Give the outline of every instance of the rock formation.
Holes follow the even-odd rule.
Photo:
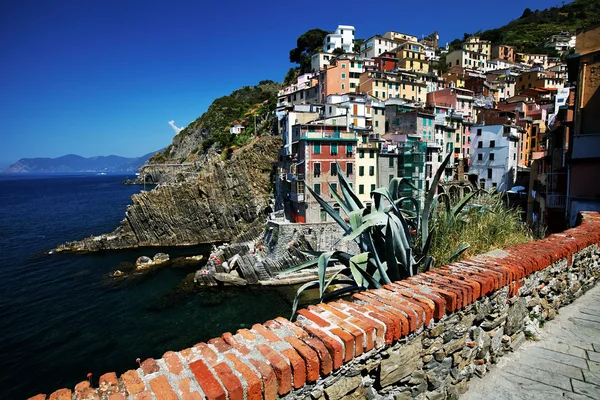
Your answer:
[[[192,178],[184,182],[160,185],[151,191],[132,195],[133,204],[128,207],[125,218],[114,232],[60,245],[55,251],[92,251],[129,248],[141,246],[178,246],[230,241],[243,235],[257,224],[262,224],[264,216],[263,211],[268,204],[271,187],[272,164],[277,158],[277,151],[280,146],[280,138],[273,136],[262,136],[254,139],[252,143],[233,152],[229,160],[213,162],[204,168]]]

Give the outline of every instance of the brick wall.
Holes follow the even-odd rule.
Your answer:
[[[553,318],[558,308],[572,301],[594,285],[599,275],[600,213],[584,213],[580,226],[541,240],[493,252],[412,277],[404,281],[354,295],[352,302],[342,300],[301,309],[296,323],[279,318],[222,336],[177,352],[167,352],[159,360],[149,359],[141,362],[139,368],[125,372],[119,377],[114,373],[104,374],[92,387],[88,381],[81,382],[73,390],[62,389],[50,394],[49,399],[236,399],[320,399],[362,398],[378,396],[393,399],[457,397],[466,390],[468,380],[474,375],[482,375],[503,354],[514,349],[528,337],[535,337],[544,321]],[[46,395],[37,395],[34,399],[45,399]]]

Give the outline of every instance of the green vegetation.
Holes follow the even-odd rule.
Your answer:
[[[151,162],[163,162],[170,159],[173,148],[179,146],[186,138],[194,137],[194,150],[190,150],[190,154],[184,155],[184,158],[196,155],[200,152],[206,152],[212,146],[216,144],[220,150],[233,146],[239,147],[249,142],[252,134],[261,134],[266,131],[270,132],[275,117],[273,113],[276,107],[277,93],[281,87],[279,83],[268,80],[259,82],[258,86],[245,86],[233,92],[229,95],[221,97],[213,101],[206,112],[175,136],[173,143],[162,152],[152,157]],[[240,122],[245,128],[245,133],[238,135],[230,134],[229,129],[235,121]],[[255,119],[260,122],[259,132],[254,132]]]
[[[470,246],[459,258],[467,258],[496,249],[499,249],[530,241],[534,239],[532,232],[521,220],[519,210],[507,207],[503,202],[500,194],[481,191],[471,199],[471,203],[464,208],[460,215],[448,217],[448,213],[444,210],[440,211],[435,221],[435,234],[429,254],[433,257],[435,267],[443,266],[452,255],[456,248],[463,242],[467,242]],[[455,198],[452,203],[458,203]]]
[[[299,64],[300,73],[304,73],[310,71],[311,63],[311,56],[316,53],[322,50],[322,45],[325,38],[329,32],[316,28],[308,31],[297,38],[297,47],[291,50],[290,49],[289,58],[291,63]]]
[[[543,40],[550,35],[562,32],[568,32],[575,34],[578,29],[600,23],[600,0],[576,0],[571,3],[565,4],[561,7],[551,7],[547,9],[533,11],[527,7],[521,17],[500,28],[477,32],[481,39],[488,40],[495,44],[506,44],[516,46],[518,52],[535,53],[550,53],[548,49],[543,47]],[[457,39],[450,44],[451,50],[456,48],[461,41]],[[470,35],[466,33],[463,40]]]
[[[532,234],[519,222],[519,211],[505,208],[499,195],[477,190],[454,202],[439,185],[439,179],[452,155],[449,154],[439,168],[433,180],[431,187],[424,197],[402,197],[402,186],[409,186],[415,194],[420,192],[408,178],[393,178],[388,187],[383,187],[370,192],[375,204],[371,209],[364,207],[338,166],[338,184],[341,190],[341,194],[330,184],[330,192],[347,217],[341,215],[307,185],[308,190],[321,206],[345,231],[342,241],[355,241],[361,252],[355,255],[340,251],[315,252],[316,258],[281,273],[285,274],[304,269],[317,267],[318,279],[303,285],[298,289],[293,307],[294,314],[300,297],[307,290],[318,289],[320,302],[358,290],[380,287],[384,284],[399,280],[453,261],[466,254],[471,255],[532,240]],[[334,264],[342,267],[328,277],[327,268]],[[331,289],[333,285],[341,285],[339,289]]]

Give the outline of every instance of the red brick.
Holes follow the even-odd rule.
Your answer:
[[[155,360],[151,358],[145,360],[141,363],[140,367],[144,373],[146,375],[154,373],[159,371],[159,367]]]
[[[481,285],[477,280],[471,279],[464,275],[456,275],[447,269],[443,267],[436,270],[439,274],[444,276],[452,282],[456,282],[458,284],[462,284],[470,286],[472,290],[470,300],[471,303],[480,298],[481,294]]]
[[[118,380],[116,375],[113,371],[108,373],[104,374],[99,378],[99,389],[104,392],[109,391],[112,389],[116,388],[118,385]]]
[[[127,400],[127,399],[124,394],[120,393],[114,393],[116,394],[112,394],[107,398],[110,400]]]
[[[462,308],[462,291],[452,287],[448,287],[446,284],[442,285],[437,282],[424,274],[420,274],[409,278],[410,281],[418,284],[419,283],[430,286],[433,290],[441,294],[446,300],[446,310],[450,312],[454,312],[458,309]]]
[[[343,303],[357,312],[365,314],[369,317],[376,321],[380,321],[384,326],[384,338],[386,344],[391,344],[396,339],[401,337],[400,319],[394,315],[366,305],[343,301]]]
[[[249,341],[254,341],[256,338],[254,334],[249,330],[245,329],[241,329],[236,332],[241,336],[241,337]]]
[[[461,308],[473,302],[473,291],[471,286],[467,285],[462,282],[455,280],[437,272],[437,271],[429,271],[424,274],[427,278],[440,285],[445,286],[451,289],[459,290],[462,296],[461,301]]]
[[[312,335],[315,336],[323,342],[329,353],[331,357],[333,369],[336,370],[340,368],[343,362],[344,356],[344,346],[339,339],[336,339],[326,333],[315,325],[308,324],[303,327],[307,331]]]
[[[231,333],[227,332],[221,336],[225,343],[226,343],[237,350],[244,355],[249,355],[250,351],[247,347],[237,340]]]
[[[445,315],[445,302],[444,298],[432,292],[429,288],[400,281],[401,282],[393,282],[390,286],[404,289],[415,296],[423,297],[429,299],[434,305],[433,318],[440,319]]]
[[[252,329],[257,335],[261,335],[263,337],[268,341],[272,343],[276,343],[281,341],[282,339],[262,325],[258,324],[254,324],[256,325],[253,325]]]
[[[217,354],[205,343],[199,343],[193,346],[199,353],[209,364],[213,364],[217,362]]]
[[[364,333],[364,343],[361,339],[360,343],[364,350],[365,351],[369,351],[374,348],[374,341],[373,337],[375,332],[376,327],[371,324],[363,319],[354,316],[349,313],[341,307],[335,307],[340,305],[336,303],[331,303],[327,304],[319,304],[318,306],[323,309],[332,313],[336,313],[336,316],[361,329]],[[358,337],[356,340],[358,341]]]
[[[418,311],[419,315],[423,315],[424,312],[424,325],[427,326],[433,317],[433,312],[435,308],[435,304],[428,299],[421,299],[413,294],[408,292],[402,288],[396,287],[390,285],[386,285],[382,288],[391,293],[394,299],[395,298],[403,304],[410,307],[411,306],[415,308],[415,310],[423,310],[422,313]]]
[[[203,360],[198,360],[189,364],[190,369],[194,375],[199,385],[208,399],[223,400],[227,400],[227,395],[219,381],[208,367]]]
[[[149,382],[150,388],[153,393],[158,399],[171,400],[178,400],[177,395],[173,391],[170,384],[167,379],[164,375],[160,375]]]
[[[405,318],[406,322],[402,324],[408,327],[406,334],[416,331],[422,324],[417,324],[422,321],[422,320],[414,309],[402,305],[390,300],[379,293],[376,294],[374,290],[354,295],[360,298],[359,295],[374,306],[384,306],[387,310],[395,309],[399,315]]]
[[[320,327],[329,327],[331,324],[327,321],[317,315],[313,312],[310,311],[306,309],[302,309],[298,311],[298,315],[300,315],[308,319],[313,322]]]
[[[231,369],[224,361],[214,366],[214,370],[217,374],[228,393],[228,400],[244,400],[244,392],[243,387],[239,378],[235,375]]]
[[[29,398],[28,400],[46,400],[46,395],[44,394],[39,394]]]
[[[170,351],[165,353],[162,357],[166,364],[169,371],[174,374],[176,375],[180,375],[183,370],[183,366],[178,356],[175,352]]]
[[[448,266],[449,271],[454,274],[462,274],[466,276],[470,279],[475,280],[479,283],[481,291],[480,295],[484,296],[488,294],[493,292],[494,288],[494,281],[493,277],[489,274],[485,274],[481,272],[474,268],[472,268],[467,265],[460,263],[456,263],[459,265]]]
[[[124,385],[126,390],[129,395],[134,395],[141,392],[141,391],[145,390],[145,386],[143,382],[140,378],[137,371],[133,370],[129,370],[121,375],[121,379]]]
[[[262,382],[262,392],[265,400],[274,400],[278,398],[278,387],[276,375],[274,370],[271,365],[265,362],[258,360],[250,360],[250,362],[260,374]]]
[[[365,302],[364,307],[375,313],[375,312],[389,317],[393,322],[392,329],[393,339],[396,340],[405,335],[408,335],[410,331],[409,321],[405,314],[374,299],[363,295],[359,293],[354,295],[353,298]]]
[[[191,348],[189,348],[179,351],[179,353],[185,361],[189,363],[190,362],[195,361],[195,360],[197,357]]]
[[[150,392],[148,391],[144,391],[134,396],[134,400],[154,400],[154,398]]]
[[[293,336],[291,336],[284,338],[300,355],[304,361],[306,366],[306,380],[310,382],[316,381],[320,377],[319,370],[320,372],[319,358],[317,352],[310,347],[299,339]]]
[[[340,328],[332,328],[328,331],[340,338],[344,345],[345,353],[344,362],[348,362],[354,358],[355,350],[354,336]]]
[[[213,345],[219,353],[224,353],[230,350],[231,348],[232,347],[221,338],[214,338],[210,340],[207,343]]]
[[[333,368],[333,362],[330,353],[324,343],[320,340],[316,338],[305,337],[301,340],[305,343],[312,349],[316,352],[319,360],[320,372],[321,376],[326,376],[330,374]],[[309,376],[313,376],[312,374]]]
[[[335,309],[342,310],[357,320],[362,321],[362,326],[365,330],[374,332],[367,335],[367,345],[366,350],[369,351],[376,346],[379,347],[385,345],[385,323],[367,315],[367,310],[360,312],[353,308],[346,305],[346,303],[342,301],[338,301],[327,304]]]
[[[276,352],[271,348],[265,344],[257,345],[257,348],[261,353],[269,362],[272,366],[276,374],[278,386],[278,393],[281,395],[287,394],[291,390],[292,380],[292,373],[290,365]]]
[[[352,349],[350,359],[363,353],[364,333],[358,328],[340,318],[334,314],[322,314],[320,313],[326,312],[324,308],[323,309],[320,304],[317,306],[309,306],[309,309],[317,314],[321,314],[324,318],[326,318],[331,322],[348,334],[352,335],[352,341],[354,345]]]
[[[293,332],[298,338],[302,338],[307,337],[309,336],[307,332],[305,331],[299,326],[290,322],[290,321],[284,318],[280,317],[279,317],[274,320],[276,321],[284,327],[287,328]]]
[[[49,396],[49,400],[71,400],[72,394],[72,393],[70,389],[63,388],[58,390],[54,392]]]
[[[178,387],[181,394],[181,400],[202,400],[203,396],[197,391],[192,391],[192,385],[191,387],[192,382],[191,378],[186,377],[182,379],[178,382]]]
[[[248,366],[241,362],[237,356],[231,353],[230,353],[225,356],[232,362],[236,371],[242,375],[247,384],[247,400],[258,400],[262,399],[261,380]]]
[[[296,390],[304,386],[306,382],[306,365],[303,359],[293,348],[282,350],[281,353],[287,359],[292,368],[293,381],[293,385]]]
[[[100,398],[96,390],[92,388],[90,382],[86,380],[81,382],[76,385],[74,389],[75,395],[78,400],[99,400]]]

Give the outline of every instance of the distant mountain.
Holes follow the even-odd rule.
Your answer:
[[[2,171],[4,172],[15,173],[57,173],[80,172],[129,172],[136,171],[148,161],[156,152],[152,152],[140,157],[129,158],[112,155],[108,156],[101,156],[86,158],[77,155],[71,154],[56,158],[23,158]]]

